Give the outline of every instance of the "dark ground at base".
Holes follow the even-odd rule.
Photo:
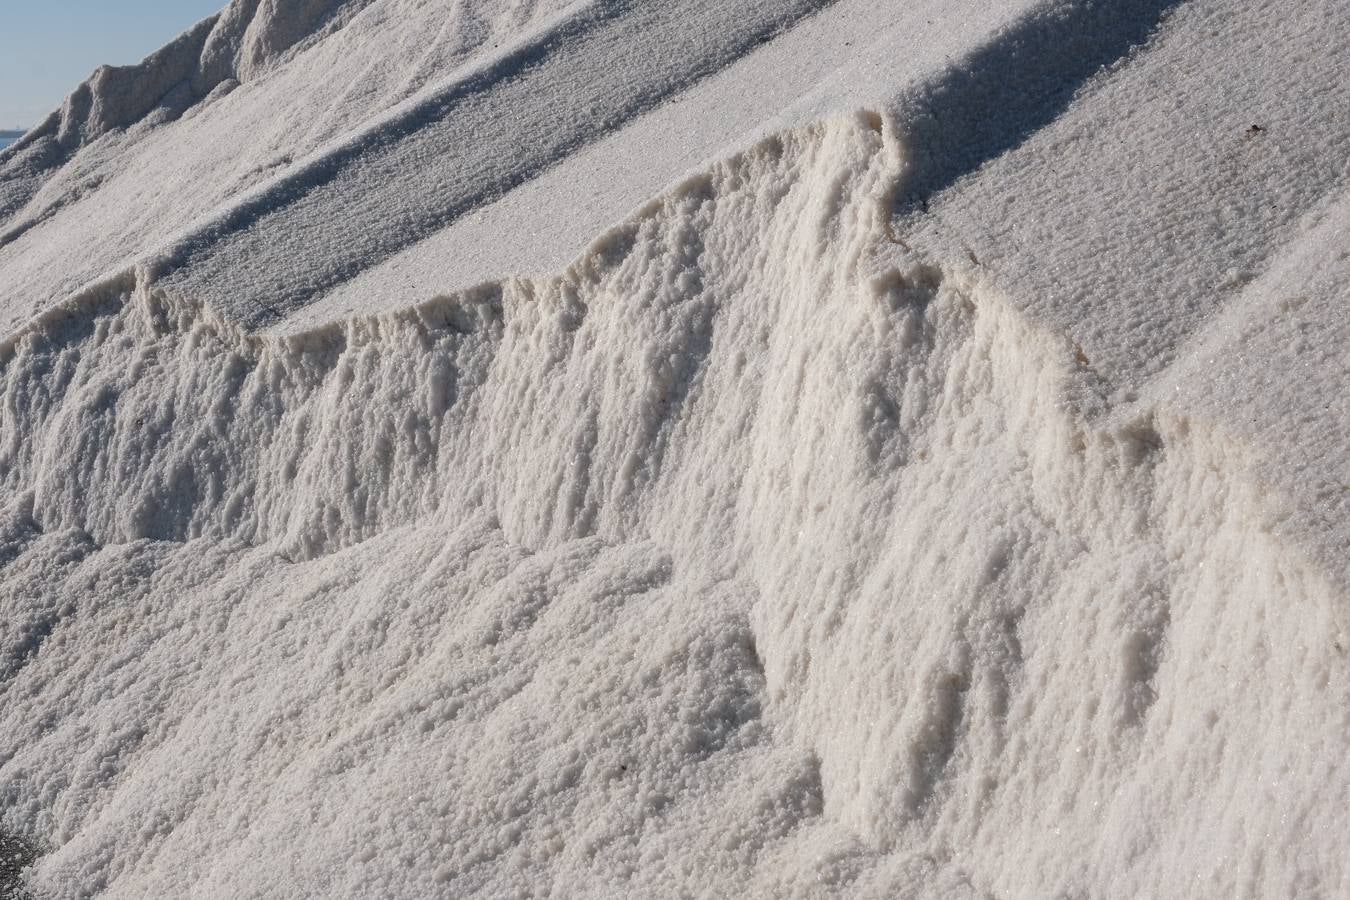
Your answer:
[[[32,900],[32,895],[24,888],[21,878],[21,872],[38,858],[39,854],[35,845],[27,839],[4,831],[0,831],[0,900]]]

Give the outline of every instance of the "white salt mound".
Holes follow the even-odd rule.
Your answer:
[[[1350,3],[1261,0],[578,0],[237,0],[137,66],[98,71],[0,161],[0,833],[41,853],[23,877],[34,897],[365,896],[1347,897],[1350,882],[1350,318]]]

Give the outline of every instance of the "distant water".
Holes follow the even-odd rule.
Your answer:
[[[0,132],[0,151],[17,141],[22,135],[21,133],[7,132]]]

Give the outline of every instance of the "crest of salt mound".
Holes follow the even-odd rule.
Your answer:
[[[195,25],[174,41],[137,64],[125,66],[102,66],[68,97],[61,109],[33,132],[32,138],[54,130],[62,149],[69,152],[111,130],[128,127],[158,108],[176,115],[226,82],[243,82],[259,74],[303,38],[312,35],[319,23],[341,9],[352,10],[370,0],[234,0],[224,11]]]
[[[369,0],[235,0],[220,15],[203,46],[199,63],[199,74],[194,80],[194,90],[201,96],[228,78],[244,83],[266,68],[303,39],[311,37],[322,23],[338,14],[349,15],[368,4]]]

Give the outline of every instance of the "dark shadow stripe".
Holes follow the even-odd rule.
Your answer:
[[[334,287],[541,174],[569,156],[728,65],[835,0],[789,0],[773,4],[719,0],[648,3],[643,0],[612,0],[533,38],[456,85],[406,111],[372,132],[308,165],[178,244],[166,283],[205,301],[245,325],[258,326],[302,307]],[[670,36],[655,53],[639,37],[655,33]],[[245,298],[241,296],[239,272],[251,272]]]
[[[1080,0],[1046,5],[997,33],[993,40],[953,66],[936,81],[903,100],[896,112],[900,137],[906,146],[910,164],[896,193],[896,211],[902,213],[925,206],[929,197],[1014,147],[1062,114],[1084,82],[1146,40],[1166,12],[1180,0]]]

